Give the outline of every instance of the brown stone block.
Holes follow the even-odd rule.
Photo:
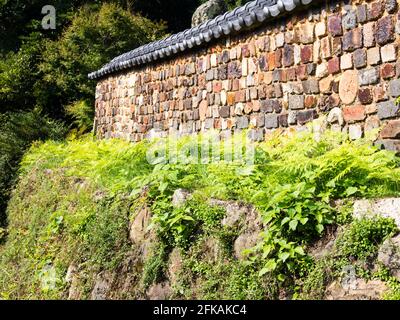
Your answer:
[[[383,45],[390,42],[394,40],[394,25],[393,20],[391,16],[386,16],[378,21],[376,24],[375,38],[378,45]]]
[[[360,88],[358,92],[358,98],[360,102],[361,103],[365,105],[368,104],[372,103],[373,99],[372,93],[370,88]]]
[[[308,76],[307,71],[307,66],[303,64],[301,65],[299,65],[296,69],[296,75],[298,80],[303,80],[307,79]]]
[[[268,69],[271,71],[275,69],[276,67],[275,52],[270,52],[270,54],[269,52],[267,56],[268,64]]]
[[[361,47],[362,45],[362,34],[359,28],[351,30],[345,33],[342,40],[342,47],[344,51],[352,51]]]
[[[365,111],[365,107],[360,105],[361,106],[357,106],[343,107],[343,114],[344,120],[348,123],[352,123],[357,121],[361,121],[365,119],[366,115]]]
[[[378,19],[383,15],[384,9],[383,1],[376,1],[370,5],[367,12],[367,16],[368,20],[374,20]]]
[[[338,57],[334,57],[328,61],[328,70],[329,74],[335,74],[339,72],[340,72],[340,58]]]
[[[306,109],[307,108],[312,108],[316,106],[317,104],[317,98],[314,96],[306,96],[305,99],[304,104]]]
[[[313,50],[312,45],[308,45],[301,48],[301,52],[300,54],[301,58],[301,62],[304,63],[312,62],[312,60]]]
[[[385,125],[380,133],[381,137],[384,138],[400,138],[400,120],[394,120],[390,121]]]
[[[380,73],[382,78],[385,79],[389,79],[395,77],[396,73],[395,66],[394,64],[385,64],[380,67]]]
[[[342,22],[341,15],[333,15],[328,17],[328,32],[333,36],[339,36],[343,34],[342,26]]]
[[[235,103],[235,92],[228,92],[227,97],[227,102],[228,106],[234,105]]]

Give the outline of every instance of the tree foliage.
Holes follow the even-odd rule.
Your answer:
[[[131,13],[118,4],[123,1],[94,1],[82,6],[86,1],[71,0],[67,1],[57,1],[53,4],[57,7],[57,29],[49,31],[40,29],[41,8],[47,1],[34,0],[26,1],[13,1],[3,0],[0,4],[0,34],[0,118],[0,155],[0,220],[4,220],[4,212],[11,186],[14,180],[19,161],[25,150],[33,141],[52,137],[51,129],[58,120],[64,121],[65,126],[78,128],[78,132],[90,131],[93,120],[95,83],[87,78],[88,73],[97,69],[117,55],[159,38],[165,32],[165,26],[161,23],[155,23],[144,17]]]
[[[44,76],[35,84],[35,94],[38,104],[45,110],[52,112],[57,105],[61,108],[60,113],[64,111],[63,107],[80,100],[88,100],[93,106],[95,81],[89,81],[86,75],[100,67],[114,57],[122,53],[159,38],[163,33],[164,25],[154,23],[147,19],[137,15],[132,15],[117,5],[111,4],[103,4],[99,10],[88,5],[81,8],[74,17],[71,24],[57,41],[46,41],[42,59],[39,65],[39,71]]]
[[[0,227],[5,221],[5,217],[4,213],[12,184],[19,166],[19,162],[26,149],[34,141],[49,139],[47,138],[58,140],[64,137],[66,129],[62,123],[52,120],[43,116],[38,110],[34,110],[30,112],[0,114],[0,203]]]

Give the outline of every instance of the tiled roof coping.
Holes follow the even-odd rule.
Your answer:
[[[272,19],[291,11],[300,6],[307,5],[316,0],[255,0],[215,18],[207,21],[197,26],[179,33],[170,36],[164,39],[150,43],[123,54],[115,58],[98,70],[88,75],[89,79],[97,79],[116,72],[133,67],[147,64],[200,46],[213,40],[233,34],[257,25],[268,20]]]

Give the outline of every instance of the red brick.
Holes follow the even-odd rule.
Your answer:
[[[268,63],[268,67],[270,71],[274,70],[276,66],[275,59],[275,52],[270,52],[267,57]]]
[[[328,72],[331,74],[335,74],[339,72],[340,70],[340,59],[338,57],[334,57],[328,61]]]
[[[237,103],[241,102],[245,102],[246,100],[246,91],[244,90],[240,90],[235,93],[235,102]]]
[[[299,65],[296,69],[296,73],[297,77],[299,80],[303,80],[307,79],[308,74],[307,73],[307,66],[305,65]]]
[[[301,48],[301,62],[304,63],[312,62],[312,52],[313,54],[312,46],[310,45],[308,45]]]
[[[217,93],[221,92],[222,88],[222,83],[220,82],[214,82],[213,87],[213,92],[216,93]]]
[[[384,79],[388,79],[394,77],[396,74],[395,66],[392,64],[383,64],[380,69],[381,77]]]
[[[317,100],[315,96],[307,96],[306,95],[304,104],[306,108],[312,108],[316,106],[317,102]]]
[[[357,121],[361,121],[365,119],[366,115],[364,106],[350,106],[348,107],[343,107],[343,112],[344,120],[348,123],[354,122]]]

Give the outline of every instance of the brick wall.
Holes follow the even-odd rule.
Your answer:
[[[290,127],[294,130],[302,130],[305,124],[324,113],[333,129],[347,131],[353,139],[360,137],[367,131],[382,126],[380,141],[389,149],[400,149],[400,120],[396,120],[400,112],[394,101],[400,94],[400,61],[398,51],[400,35],[399,11],[397,0],[379,1],[323,1],[313,9],[295,13],[251,31],[247,31],[236,36],[225,38],[206,47],[122,73],[112,75],[99,81],[96,91],[96,131],[99,137],[120,137],[137,141],[150,136],[161,136],[170,133],[188,134],[210,129],[227,130],[238,130],[250,128],[252,137],[257,140],[263,139],[270,131]]]

